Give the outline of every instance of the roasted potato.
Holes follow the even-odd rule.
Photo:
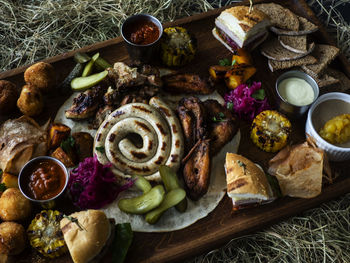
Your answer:
[[[43,98],[41,93],[39,89],[34,86],[30,85],[24,85],[21,92],[19,99],[17,101],[17,105],[21,112],[25,115],[30,116],[34,116],[39,114],[42,112],[44,105]]]
[[[0,254],[11,255],[15,255],[19,254],[25,249],[27,242],[27,238],[25,230],[23,226],[17,223],[13,222],[4,222],[0,224]]]
[[[59,147],[50,155],[53,157],[61,161],[67,168],[74,167],[75,165],[75,163],[72,157],[67,154],[61,147]]]
[[[55,71],[52,65],[49,64],[44,62],[39,62],[27,68],[25,72],[24,73],[24,79],[26,83],[36,87],[40,89],[42,92],[46,93],[50,91],[54,86],[56,81],[56,76]]]
[[[1,195],[0,200],[0,218],[4,221],[22,221],[29,217],[30,216],[32,208],[31,203],[28,199],[24,197],[19,189],[15,188],[10,188],[5,190],[5,192]]]
[[[71,129],[67,126],[63,124],[58,123],[54,123],[50,125],[49,131],[49,135],[48,148],[50,149],[54,149],[58,147],[62,142],[64,140],[70,135]]]
[[[79,162],[82,162],[85,158],[90,157],[92,156],[93,152],[93,138],[89,133],[83,132],[76,132],[78,133],[73,133],[72,136],[74,138],[75,142],[75,148]]]
[[[235,64],[225,75],[225,81],[228,88],[233,89],[234,89],[241,84],[246,82],[251,76],[255,74],[256,70],[256,68],[252,66],[245,64]]]
[[[0,80],[0,115],[10,113],[15,108],[17,99],[18,99],[18,92],[16,86],[16,85],[9,81],[5,80]]]
[[[18,177],[9,173],[4,172],[1,177],[1,183],[4,183],[7,188],[18,188]]]

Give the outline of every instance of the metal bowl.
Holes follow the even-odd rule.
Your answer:
[[[305,73],[300,71],[294,70],[292,70],[284,73],[278,77],[275,87],[278,96],[277,97],[277,106],[279,111],[283,113],[292,118],[299,118],[303,116],[312,104],[314,102],[315,102],[319,95],[319,88],[316,82],[312,77]],[[294,77],[302,79],[306,81],[312,88],[314,92],[314,97],[313,101],[309,104],[300,106],[289,103],[280,93],[278,88],[280,83],[284,80],[293,77]]]
[[[144,63],[148,63],[152,61],[157,53],[159,46],[159,41],[162,35],[163,31],[163,27],[161,23],[158,19],[151,15],[147,14],[137,14],[127,18],[122,25],[121,30],[121,34],[125,42],[128,53],[132,61]],[[149,44],[145,45],[141,45],[131,42],[129,38],[132,30],[135,24],[144,22],[145,21],[150,21],[158,27],[159,31],[159,35],[157,39],[153,42]]]
[[[55,158],[48,156],[41,156],[34,158],[27,162],[22,168],[19,174],[18,178],[18,182],[19,188],[22,194],[28,199],[43,206],[45,208],[51,208],[55,205],[54,201],[62,195],[67,187],[67,186],[69,179],[69,174],[65,166],[62,162]],[[25,172],[30,168],[32,163],[40,161],[41,160],[51,160],[53,161],[61,167],[65,174],[65,178],[66,178],[64,187],[63,188],[57,195],[49,199],[45,200],[40,200],[34,199],[28,196],[24,191],[22,187],[22,181],[21,179],[23,175],[24,177]]]

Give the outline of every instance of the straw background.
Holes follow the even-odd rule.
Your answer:
[[[55,0],[42,1],[38,0],[0,0],[0,72],[7,70],[97,42],[116,37],[119,33],[118,29],[124,19],[133,13],[144,12],[154,15],[164,22],[201,12],[238,1],[180,0]],[[350,216],[350,193],[340,198],[277,224],[260,232],[232,240],[221,248],[189,260],[188,263],[211,262],[350,262]],[[350,27],[338,10],[349,11],[349,1],[343,0],[308,0],[309,4],[324,23],[337,40],[338,45],[346,56],[350,59]]]

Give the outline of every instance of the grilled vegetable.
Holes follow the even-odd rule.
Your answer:
[[[232,68],[229,66],[213,65],[215,66],[210,66],[209,71],[209,73],[212,79],[217,82],[218,81],[223,80],[225,78],[225,74]]]
[[[54,123],[50,125],[49,132],[49,140],[48,144],[49,149],[54,149],[59,146],[62,142],[64,140],[69,136],[71,129],[67,126],[63,124],[58,123]]]
[[[249,78],[255,74],[256,70],[256,68],[252,66],[245,64],[235,64],[225,75],[225,81],[228,88],[233,89],[234,89],[241,84],[246,82]]]
[[[190,62],[194,58],[196,51],[196,39],[188,33],[186,29],[181,27],[169,27],[164,30],[161,42],[161,56],[163,63],[169,66],[181,66],[186,64]]]
[[[72,158],[60,147],[59,147],[50,155],[53,157],[61,161],[67,168],[72,167],[76,166],[75,165],[73,158]]]
[[[261,149],[267,152],[275,152],[279,150],[284,147],[287,143],[288,138],[291,132],[291,124],[289,120],[277,111],[270,110],[266,110],[257,115],[253,121],[251,128],[251,138],[256,145]]]
[[[233,55],[232,58],[232,63],[243,64],[251,65],[252,64],[251,60],[252,61],[251,57],[249,53],[243,49],[239,49],[237,53],[239,54],[237,55]]]
[[[344,143],[350,140],[350,114],[343,114],[337,116],[326,122],[319,132],[320,136],[327,141],[333,144],[339,143]]]
[[[186,193],[183,189],[177,188],[176,188],[167,193],[162,203],[155,209],[147,213],[145,219],[149,224],[155,224],[159,219],[164,212],[170,208],[180,203],[185,197],[186,199]]]
[[[18,188],[18,177],[14,175],[5,172],[1,174],[1,182],[3,185],[4,183],[7,188]]]
[[[66,252],[67,248],[60,227],[60,221],[63,217],[62,213],[58,211],[48,210],[44,210],[37,214],[32,221],[27,230],[28,237],[30,242],[31,246],[37,250],[43,255],[47,257],[52,258],[58,257]]]
[[[119,200],[118,205],[119,209],[123,211],[128,213],[137,214],[142,214],[146,213],[159,206],[163,200],[165,195],[165,193],[164,189],[162,185],[158,185],[154,187],[151,190],[144,194],[143,195],[132,198],[124,199]]]

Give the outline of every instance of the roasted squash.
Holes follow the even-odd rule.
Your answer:
[[[235,64],[225,75],[225,81],[228,88],[233,89],[234,89],[241,84],[246,82],[249,78],[255,74],[256,70],[256,68],[250,65],[244,64]]]
[[[233,55],[232,58],[232,64],[234,60],[236,64],[245,64],[250,65],[252,64],[252,60],[250,55],[247,51],[243,49],[240,49],[237,51],[238,55]]]
[[[210,66],[209,71],[210,77],[216,82],[217,82],[224,79],[226,72],[232,68],[229,66],[213,65],[215,66]]]
[[[6,184],[4,185],[8,188],[18,188],[18,177],[14,175],[4,172],[1,176],[1,183]]]
[[[75,165],[74,160],[65,152],[64,151],[61,147],[59,147],[50,155],[53,157],[61,161],[67,168],[74,167]]]
[[[67,126],[63,124],[57,123],[52,123],[49,129],[49,149],[54,149],[60,146],[61,142],[66,139],[69,135],[71,131],[71,129]]]

